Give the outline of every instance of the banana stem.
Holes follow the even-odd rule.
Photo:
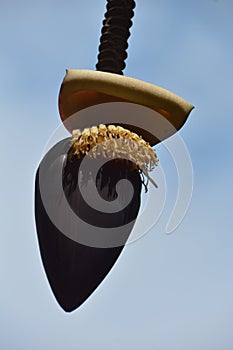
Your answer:
[[[127,57],[128,39],[130,35],[130,31],[129,30],[132,25],[132,21],[131,19],[134,15],[134,9],[136,5],[134,0],[107,0],[107,9],[103,23],[101,34],[98,58],[98,61],[96,65],[96,70],[105,72],[109,72],[117,74],[123,75],[123,70],[126,66],[125,61]]]

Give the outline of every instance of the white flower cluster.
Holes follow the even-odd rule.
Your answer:
[[[148,177],[148,172],[152,171],[158,164],[158,159],[156,154],[148,142],[147,142],[135,133],[120,126],[99,124],[99,126],[94,126],[90,128],[86,128],[82,131],[79,129],[73,131],[72,136],[72,142],[71,153],[79,158],[84,155],[88,155],[93,158],[100,156],[111,159],[123,158],[128,160],[135,164]]]

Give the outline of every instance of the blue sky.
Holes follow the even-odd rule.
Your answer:
[[[166,177],[168,192],[164,210],[157,224],[140,240],[127,246],[115,266],[102,284],[81,308],[71,314],[64,313],[56,303],[46,279],[40,258],[34,221],[33,204],[34,176],[47,140],[60,123],[57,105],[57,96],[66,68],[95,69],[102,20],[105,9],[105,1],[91,0],[84,2],[78,0],[56,1],[22,1],[5,0],[1,2],[0,25],[1,50],[0,67],[0,87],[1,147],[3,159],[1,171],[1,203],[0,272],[1,285],[0,298],[0,344],[2,349],[84,349],[116,349],[205,350],[233,350],[233,283],[232,274],[233,262],[232,177],[233,173],[232,158],[233,143],[232,138],[233,121],[232,112],[233,71],[232,65],[233,49],[231,44],[233,35],[232,11],[233,5],[231,0],[202,0],[193,1],[151,0],[137,1],[125,75],[133,77],[162,86],[183,97],[196,106],[180,133],[189,151],[193,163],[194,187],[191,203],[185,218],[173,234],[165,235],[165,227],[174,204],[177,190],[177,176],[174,166],[162,144],[156,148]]]

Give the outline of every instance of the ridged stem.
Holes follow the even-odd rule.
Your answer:
[[[131,20],[134,15],[134,9],[136,5],[134,0],[107,0],[107,10],[105,14],[105,18],[103,22],[103,27],[101,33],[100,44],[99,48],[98,61],[96,65],[96,70],[100,71],[109,72],[117,74],[123,75],[123,70],[125,67],[125,61],[127,57],[128,39],[130,35],[130,30],[129,30],[132,25],[132,20]]]

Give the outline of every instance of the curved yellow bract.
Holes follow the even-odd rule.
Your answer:
[[[129,102],[148,107],[158,112],[166,118],[174,127],[176,132],[182,127],[194,106],[182,98],[167,90],[158,86],[132,78],[115,74],[97,71],[87,70],[67,70],[67,72],[60,89],[59,98],[59,110],[62,121],[64,121],[72,115],[77,112],[88,107],[108,102]],[[130,126],[130,130],[140,135],[153,146],[155,144],[159,142],[156,137],[141,129],[135,126]],[[69,122],[66,122],[67,129],[72,133],[72,128],[69,127]],[[127,127],[126,123],[123,127]]]

